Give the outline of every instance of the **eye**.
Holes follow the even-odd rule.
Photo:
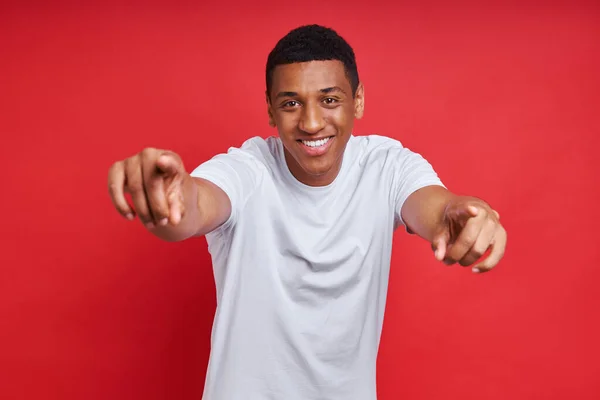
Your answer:
[[[282,107],[286,108],[295,107],[299,105],[299,103],[298,102],[294,100],[290,100],[282,104]]]
[[[326,103],[324,104],[330,105],[334,104],[338,102],[338,100],[334,98],[325,98],[323,101]]]

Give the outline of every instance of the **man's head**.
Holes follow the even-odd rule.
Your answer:
[[[276,126],[285,149],[286,160],[289,168],[296,178],[307,185],[316,186],[327,185],[335,179],[340,168],[344,151],[353,129],[354,118],[362,118],[364,103],[364,90],[359,80],[354,52],[350,45],[333,30],[317,25],[309,25],[294,29],[279,41],[269,55],[266,70],[267,101],[270,125]]]

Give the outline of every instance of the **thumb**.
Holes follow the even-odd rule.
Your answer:
[[[164,173],[168,175],[175,175],[184,172],[183,164],[181,160],[178,156],[171,154],[166,153],[160,156],[157,160],[156,164],[159,170]]]
[[[447,228],[444,228],[435,235],[432,240],[432,250],[433,248],[435,258],[439,261],[443,261],[446,255],[447,250],[448,242],[450,238],[449,232]]]
[[[477,207],[473,205],[467,204],[460,204],[450,209],[447,215],[450,218],[456,221],[465,221],[469,219],[478,215],[479,211]]]

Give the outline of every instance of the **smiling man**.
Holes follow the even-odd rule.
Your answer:
[[[293,175],[301,182],[310,186],[324,186],[333,182],[340,170],[345,149],[352,132],[354,119],[362,117],[363,107],[363,91],[356,72],[354,80],[348,76],[344,63],[339,60],[327,60],[327,54],[320,55],[317,60],[288,63],[289,58],[284,49],[276,48],[271,54],[267,67],[267,100],[270,124],[278,128],[288,166]]]
[[[212,257],[218,300],[212,335],[212,346],[205,387],[204,400],[264,399],[307,400],[315,399],[376,400],[376,361],[386,301],[393,232],[400,226],[430,242],[437,261],[471,267],[474,273],[490,271],[503,256],[507,236],[497,213],[482,199],[455,195],[446,189],[429,163],[396,140],[382,136],[353,136],[353,122],[364,114],[365,99],[352,47],[333,30],[317,25],[298,27],[279,41],[269,55],[266,70],[266,99],[270,126],[277,127],[278,135],[265,139],[254,137],[198,166],[189,175],[178,155],[166,150],[148,149],[114,164],[109,171],[109,190],[116,209],[130,221],[137,215],[151,233],[171,242],[205,234]],[[127,203],[125,192],[130,192],[132,204]]]

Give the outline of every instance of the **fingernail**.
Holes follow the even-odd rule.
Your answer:
[[[164,219],[160,220],[160,225],[163,226],[167,225],[168,221],[168,219],[166,218],[162,218]]]
[[[155,225],[151,222],[148,222],[146,225],[146,226],[148,229],[152,229],[154,226]]]
[[[133,214],[131,213],[129,213],[125,215],[126,219],[131,220],[133,219]]]
[[[472,271],[473,273],[477,273],[481,272],[479,268],[473,268]]]

